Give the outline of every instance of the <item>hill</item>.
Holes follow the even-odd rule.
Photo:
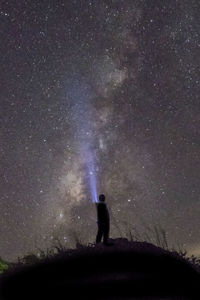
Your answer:
[[[102,245],[92,246],[80,246],[78,249],[65,251],[51,258],[47,258],[32,265],[19,266],[7,271],[1,275],[1,300],[19,299],[110,299],[200,299],[200,273],[194,266],[176,253],[173,253],[146,242],[130,242],[125,239],[113,240],[114,245],[109,247]]]

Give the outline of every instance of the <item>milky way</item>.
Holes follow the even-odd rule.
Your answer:
[[[199,144],[200,122],[199,79],[200,55],[200,4],[198,0],[187,0],[151,1],[143,0],[131,1],[107,0],[87,1],[3,1],[0,8],[0,87],[0,116],[1,128],[0,159],[1,163],[0,198],[1,217],[0,222],[0,256],[6,259],[13,260],[31,251],[36,251],[36,247],[48,248],[58,237],[65,246],[73,247],[78,239],[84,243],[94,242],[96,231],[96,213],[91,194],[87,166],[91,158],[86,152],[92,153],[98,193],[105,193],[111,216],[111,237],[129,237],[129,232],[135,228],[142,233],[145,228],[159,224],[165,229],[170,246],[181,246],[200,256],[200,244],[199,229],[200,223],[199,182],[200,178],[199,163],[200,149]]]

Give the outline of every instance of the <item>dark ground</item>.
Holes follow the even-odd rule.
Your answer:
[[[84,247],[58,255],[51,259],[46,259],[32,266],[22,266],[6,272],[1,277],[1,300],[16,299],[104,299],[200,299],[200,273],[188,262],[179,256],[145,242],[129,242],[124,239],[119,239],[114,241],[114,246],[107,247],[100,245],[93,247]]]

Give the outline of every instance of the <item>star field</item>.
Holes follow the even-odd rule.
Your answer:
[[[111,216],[111,237],[128,236],[129,229],[136,228],[142,232],[143,228],[159,223],[166,231],[170,246],[182,245],[192,253],[200,255],[199,227],[200,223],[199,181],[200,177],[199,165],[200,149],[199,145],[200,123],[200,77],[200,24],[199,20],[200,4],[198,0],[149,1],[145,0],[49,1],[2,1],[0,8],[0,123],[1,127],[0,160],[1,164],[0,195],[0,240],[0,256],[5,259],[14,260],[37,247],[46,248],[57,238],[70,247],[74,246],[77,237],[82,243],[94,242],[96,231],[96,211],[91,199],[91,195],[86,168],[88,158],[84,151],[91,151],[95,162],[95,172],[97,180],[98,193],[105,193]]]

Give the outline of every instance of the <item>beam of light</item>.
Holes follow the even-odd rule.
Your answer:
[[[96,168],[94,150],[95,138],[92,134],[93,130],[91,116],[92,118],[92,108],[90,100],[92,99],[92,92],[89,86],[81,79],[73,79],[70,84],[68,92],[69,99],[72,101],[72,110],[73,118],[76,129],[76,134],[77,144],[79,148],[82,161],[85,167],[86,175],[85,177],[88,181],[88,186],[90,190],[92,201],[94,203],[98,202],[97,193],[97,183]]]
[[[94,203],[98,202],[97,191],[96,174],[94,161],[94,157],[92,152],[90,151],[88,151],[87,156],[88,154],[88,159],[86,163],[88,175],[89,175],[89,182],[92,199],[93,204]]]

